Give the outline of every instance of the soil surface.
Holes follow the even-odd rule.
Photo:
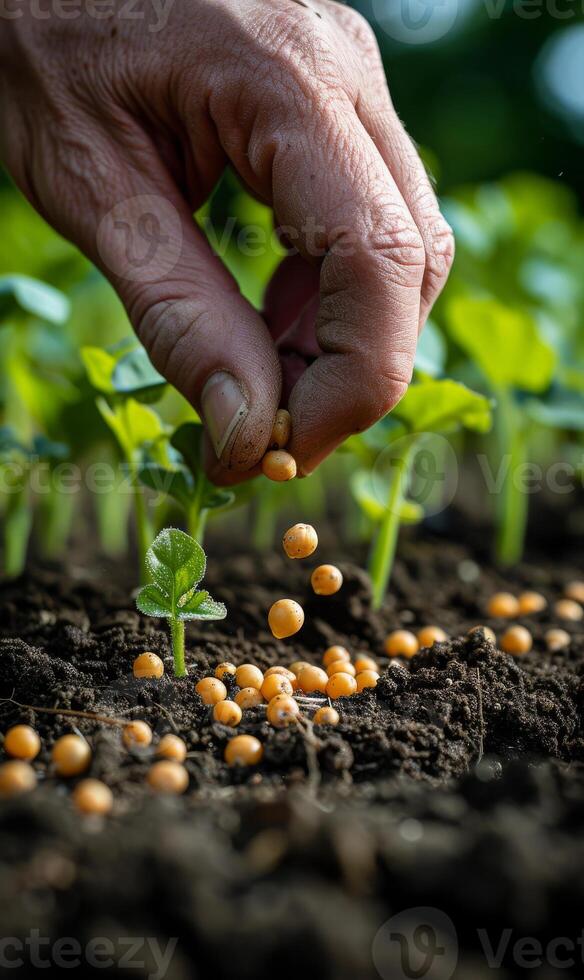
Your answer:
[[[356,566],[339,560],[346,582],[337,597],[317,598],[308,590],[310,564],[272,556],[211,561],[204,585],[229,607],[226,622],[187,625],[187,678],[176,682],[164,625],[140,616],[115,574],[39,570],[0,589],[0,699],[0,731],[19,721],[33,723],[44,743],[36,761],[40,787],[28,796],[0,804],[0,926],[3,936],[29,942],[0,952],[0,958],[22,960],[25,976],[43,961],[54,968],[100,975],[257,980],[269,976],[399,980],[403,977],[474,980],[489,976],[577,977],[582,972],[584,950],[584,625],[559,621],[552,609],[566,582],[583,574],[574,565],[526,564],[509,579],[490,569],[465,547],[428,542],[405,546],[384,611],[372,613],[368,579]],[[263,708],[245,712],[240,730],[261,738],[265,756],[257,769],[232,770],[223,762],[223,749],[233,731],[215,723],[195,692],[195,682],[224,660],[268,666],[300,659],[319,662],[324,648],[334,642],[378,659],[382,675],[376,689],[337,702],[341,725],[277,731],[267,725]],[[179,799],[154,798],[144,781],[155,750],[130,753],[122,746],[118,727],[44,712],[21,705],[70,709],[148,721],[158,738],[170,730],[188,742],[189,791]],[[74,729],[84,733],[94,750],[90,774],[104,780],[115,793],[114,813],[103,821],[78,817],[68,798],[74,781],[56,780],[49,763],[53,740]],[[546,611],[518,620],[531,630],[534,651],[518,659],[498,651],[481,634],[465,635],[476,624],[490,625],[499,636],[508,623],[485,616],[486,601],[496,589],[538,589],[549,599]],[[451,638],[405,662],[383,656],[383,640],[389,629],[441,625]],[[275,641],[267,629],[267,608],[283,595],[300,600],[307,614],[304,629],[289,641]],[[136,681],[132,674],[132,660],[146,648],[163,656],[167,672],[161,681]],[[573,641],[562,653],[548,653],[542,636],[552,625],[567,629]],[[30,936],[35,928],[47,941],[39,952]]]

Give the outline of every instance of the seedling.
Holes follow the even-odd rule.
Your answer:
[[[137,607],[144,614],[169,620],[176,677],[186,676],[184,643],[185,643],[185,620],[220,620],[226,618],[226,609],[223,603],[213,601],[206,590],[197,591],[197,586],[204,577],[206,566],[206,555],[199,543],[187,534],[175,528],[167,528],[160,532],[146,553],[146,566],[152,582],[141,589],[136,600]]]

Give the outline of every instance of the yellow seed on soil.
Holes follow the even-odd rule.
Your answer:
[[[150,726],[146,722],[139,720],[130,722],[124,726],[122,736],[125,746],[129,749],[140,749],[148,747],[151,744],[153,736]]]
[[[299,705],[293,698],[284,694],[273,697],[268,704],[266,714],[268,722],[274,727],[278,728],[282,728],[294,722],[295,718],[299,713]]]
[[[322,659],[323,666],[327,667],[332,663],[340,661],[350,662],[351,657],[349,651],[344,647],[340,645],[333,645],[324,652]]]
[[[418,652],[419,648],[418,640],[414,634],[407,630],[398,629],[392,632],[387,636],[384,644],[385,652],[390,656],[400,656],[409,658],[414,656]]]
[[[228,765],[233,766],[237,765],[250,766],[258,764],[262,757],[263,753],[263,747],[260,741],[253,736],[247,735],[240,735],[235,737],[228,742],[224,752],[224,758]]]
[[[217,722],[230,727],[235,727],[240,723],[242,716],[242,707],[236,702],[230,700],[226,700],[216,703],[213,710],[213,719]],[[256,692],[255,689],[248,689]]]
[[[584,604],[584,581],[574,580],[567,584],[564,590],[565,597],[579,603]]]
[[[555,614],[560,618],[576,622],[581,620],[584,616],[584,608],[577,602],[570,599],[561,599],[556,602],[554,608]]]
[[[203,701],[207,705],[213,705],[220,701],[225,700],[227,696],[227,690],[223,682],[216,678],[208,676],[200,680],[196,685],[195,689]]]
[[[315,713],[313,717],[313,723],[320,725],[328,725],[335,726],[339,723],[340,717],[338,712],[333,707],[326,705],[319,708]]]
[[[302,608],[296,601],[289,599],[280,599],[275,602],[269,610],[268,619],[270,628],[274,636],[279,639],[286,638],[295,634],[300,630],[304,622],[304,613]]]
[[[264,674],[264,679],[273,675],[278,674],[282,676],[287,678],[291,683],[296,680],[296,675],[289,669],[281,665],[276,665],[267,669]]]
[[[24,761],[14,759],[0,764],[0,798],[5,799],[18,796],[34,789],[36,785],[36,775],[34,770],[30,764]]]
[[[135,659],[133,666],[133,673],[135,678],[158,679],[162,677],[164,672],[164,665],[162,660],[157,654],[150,652],[144,652]]]
[[[436,643],[443,642],[448,639],[447,634],[440,627],[434,626],[428,626],[418,631],[417,638],[420,648],[431,648]]]
[[[261,693],[265,700],[269,702],[273,698],[281,694],[292,696],[293,692],[293,687],[289,679],[279,674],[273,674],[264,679],[261,689]]]
[[[309,662],[303,661],[295,661],[290,665],[290,669],[295,675],[297,679],[300,671],[306,667],[313,666]]]
[[[243,710],[254,708],[264,703],[264,699],[260,691],[254,687],[244,687],[235,696],[235,702]]]
[[[335,565],[325,564],[316,568],[312,573],[311,578],[311,582],[313,590],[317,595],[328,596],[335,594],[339,591],[343,583],[343,577],[341,572]]]
[[[298,675],[298,681],[300,689],[307,694],[317,692],[324,693],[329,679],[325,671],[313,664],[302,669]]]
[[[516,655],[524,654],[530,651],[532,647],[533,641],[531,634],[525,627],[517,625],[507,629],[501,638],[501,649],[508,653]]]
[[[487,606],[487,612],[492,616],[498,618],[510,618],[519,615],[519,603],[516,597],[507,592],[499,592],[492,595],[489,600]]]
[[[251,687],[259,690],[263,684],[264,676],[260,668],[252,664],[246,663],[237,667],[235,677],[237,685],[241,688],[246,688]]]
[[[363,671],[370,670],[378,673],[378,665],[374,659],[365,655],[359,655],[356,659],[354,664],[356,673],[357,674]]]
[[[41,742],[37,733],[31,726],[24,724],[19,724],[9,729],[5,735],[4,746],[6,753],[14,758],[29,761],[33,760],[39,753],[41,746]]]
[[[263,474],[269,479],[276,482],[285,482],[291,480],[296,476],[297,470],[295,459],[288,452],[281,450],[271,450],[266,453],[263,458],[261,464]]]
[[[161,738],[156,751],[157,756],[173,761],[182,763],[186,757],[187,751],[187,747],[183,739],[171,733],[167,733]]]
[[[492,644],[496,646],[497,641],[495,632],[489,627],[481,625],[476,626],[471,628],[468,632],[468,636],[481,631],[484,633],[486,639]]]
[[[548,650],[555,652],[565,648],[570,645],[571,639],[570,635],[567,631],[560,629],[551,629],[546,632],[544,637]]]
[[[149,785],[155,792],[167,794],[178,795],[184,793],[188,786],[189,782],[189,776],[185,767],[179,763],[171,760],[164,759],[153,764],[150,768],[147,775],[147,780]]]
[[[534,591],[527,591],[520,594],[518,601],[519,605],[519,615],[528,615],[539,612],[546,608],[547,601],[544,595]]]
[[[376,687],[380,675],[376,671],[368,669],[358,673],[356,677],[357,691],[360,692],[366,688],[372,688]]]
[[[314,553],[318,545],[318,538],[314,527],[308,524],[298,523],[287,530],[283,537],[282,542],[283,548],[288,557],[292,559],[303,559]]]
[[[58,739],[52,748],[52,760],[57,774],[66,777],[79,775],[88,769],[91,759],[91,750],[84,738],[74,734],[66,734]]]
[[[291,437],[291,417],[289,412],[285,409],[278,409],[276,415],[271,434],[269,444],[272,449],[284,449]]]
[[[326,693],[332,700],[345,696],[349,696],[353,694],[357,691],[357,683],[355,679],[351,674],[338,672],[332,675],[328,680],[326,687]]]
[[[101,781],[93,778],[88,778],[80,782],[75,788],[72,794],[72,799],[77,809],[84,814],[90,814],[105,815],[111,811],[113,804],[113,795],[108,786]]]
[[[215,669],[215,677],[221,681],[225,675],[230,675],[232,676],[236,674],[236,666],[229,662],[221,662]]]
[[[347,661],[341,660],[339,661],[335,661],[327,666],[327,674],[329,677],[338,672],[345,673],[355,676],[356,672],[355,666]]]

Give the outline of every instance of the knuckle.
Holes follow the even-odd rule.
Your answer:
[[[454,260],[455,248],[455,242],[452,230],[446,221],[440,216],[433,225],[430,232],[430,245],[427,253],[426,274],[438,289],[442,288],[447,279]]]
[[[422,237],[414,223],[404,217],[399,217],[386,231],[376,232],[370,238],[371,251],[381,266],[382,272],[388,276],[391,282],[410,287],[420,286],[423,278],[426,265],[426,253]]]
[[[336,4],[335,16],[342,30],[352,38],[352,39],[363,51],[377,59],[379,56],[379,48],[374,31],[367,19],[358,11],[351,7],[344,6],[339,8]]]

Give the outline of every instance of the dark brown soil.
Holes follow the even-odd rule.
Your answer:
[[[439,928],[438,912],[450,916],[461,948],[457,978],[490,976],[479,928],[496,949],[504,929],[514,930],[502,957],[508,976],[523,973],[514,942],[530,935],[545,943],[562,936],[575,943],[582,929],[584,850],[584,640],[582,624],[557,623],[550,609],[522,621],[534,634],[534,652],[518,660],[496,651],[480,634],[468,639],[466,630],[479,623],[504,628],[484,615],[485,600],[499,586],[537,588],[552,602],[578,569],[526,565],[509,581],[475,563],[462,546],[412,545],[396,569],[391,597],[381,615],[371,613],[367,578],[357,568],[341,561],[346,583],[339,596],[321,600],[306,592],[307,565],[274,557],[211,563],[206,584],[230,609],[225,623],[188,626],[188,679],[174,681],[165,628],[138,615],[127,592],[106,575],[92,580],[78,572],[41,571],[2,588],[0,599],[0,698],[0,730],[20,720],[33,723],[44,740],[37,766],[43,785],[29,797],[0,805],[0,926],[3,936],[25,936],[35,927],[46,937],[74,937],[83,947],[93,937],[110,937],[115,947],[112,975],[155,976],[155,964],[124,970],[120,937],[178,938],[166,977],[260,978],[274,975],[393,980],[410,974],[394,958],[400,945],[374,936],[386,920],[405,909],[432,906],[429,925]],[[223,748],[232,731],[214,723],[194,691],[196,681],[222,660],[270,665],[299,659],[318,660],[331,641],[374,655],[384,667],[377,689],[340,702],[341,724],[335,729],[275,731],[267,726],[261,708],[246,713],[240,730],[258,735],[266,749],[259,769],[233,771],[223,763]],[[127,753],[116,728],[18,707],[13,703],[68,708],[147,720],[157,735],[176,730],[189,744],[190,791],[178,800],[152,799],[143,780],[153,753]],[[49,762],[51,743],[74,725],[89,738],[95,753],[90,773],[105,780],[117,796],[114,815],[102,824],[77,818],[69,800],[70,785],[53,777]],[[390,628],[441,624],[453,638],[403,664],[383,657],[383,639]],[[276,642],[266,628],[266,609],[283,594],[300,599],[306,612],[305,628],[292,641]],[[145,648],[163,655],[168,673],[160,682],[135,681],[130,670],[134,657]],[[582,966],[582,948],[574,946],[573,966],[556,968],[546,946],[540,977],[576,976]],[[543,633],[558,624],[574,635],[569,649],[553,656],[544,650]],[[448,980],[447,963],[438,957],[428,977]]]

